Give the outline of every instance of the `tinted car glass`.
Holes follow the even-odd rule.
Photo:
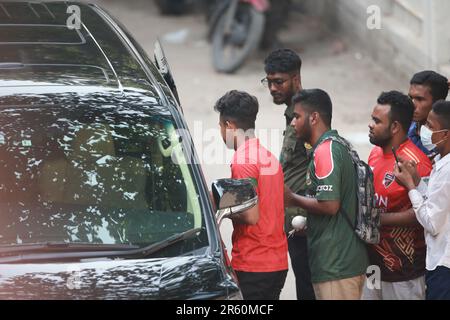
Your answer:
[[[1,41],[0,44],[17,44],[21,43],[34,44],[81,44],[85,43],[85,39],[77,29],[67,31],[67,27],[63,25],[62,26],[56,25],[36,25],[28,26],[30,25],[16,26],[2,25],[0,28],[0,37]],[[38,32],[39,38],[35,37]]]
[[[55,86],[56,85],[109,85],[110,81],[109,77],[106,71],[100,67],[87,65],[58,65],[20,64],[0,64],[1,72],[0,87],[11,86],[11,81],[22,81],[29,84],[37,84],[36,83]]]
[[[151,244],[192,228],[204,227],[198,192],[189,167],[186,162],[172,117],[155,114],[151,107],[103,105],[51,105],[18,105],[0,106],[0,209],[2,215],[0,226],[0,245],[47,242],[48,241],[82,242],[106,244],[129,244],[142,246]],[[208,245],[205,231],[184,250],[192,250]]]

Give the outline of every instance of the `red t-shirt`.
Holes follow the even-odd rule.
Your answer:
[[[424,238],[424,231],[422,227],[395,227],[383,226],[381,229],[381,239],[380,244],[369,247],[369,255],[371,263],[377,265],[381,268],[382,281],[393,282],[406,281],[414,279],[424,274],[425,270],[426,245]],[[396,182],[393,172],[395,163],[395,158],[392,152],[383,155],[383,150],[379,147],[375,147],[372,151],[369,157],[369,164],[372,168],[374,173],[374,183],[377,205],[386,213],[392,213],[406,211],[412,207],[407,190]],[[400,146],[397,152],[398,156],[406,160],[412,160],[416,162],[420,176],[424,177],[428,177],[432,169],[432,164],[425,154],[409,140]]]
[[[232,266],[236,271],[253,272],[274,272],[288,269],[287,246],[287,241],[284,229],[284,178],[281,166],[277,159],[259,143],[258,138],[248,140],[238,148],[234,155],[231,166],[232,179],[253,178],[257,184],[256,190],[258,195],[259,217],[258,223],[254,226],[235,223],[232,237]]]

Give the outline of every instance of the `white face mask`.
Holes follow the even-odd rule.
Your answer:
[[[448,139],[444,139],[435,144],[433,144],[432,139],[433,134],[448,131],[450,130],[431,131],[432,130],[425,126],[422,126],[420,132],[421,140],[422,144],[427,150],[431,151],[435,149],[438,145],[447,140]]]

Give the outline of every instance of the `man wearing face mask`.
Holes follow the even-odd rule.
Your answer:
[[[449,84],[447,78],[433,71],[422,71],[414,75],[411,80],[410,83],[409,95],[413,102],[415,107],[413,122],[409,130],[408,135],[411,140],[418,147],[432,160],[437,153],[436,150],[427,148],[424,146],[420,136],[420,128],[426,123],[428,115],[430,112],[434,103],[439,100],[445,100],[447,97],[449,89]]]
[[[425,238],[427,247],[426,266],[426,300],[432,300],[441,299],[450,301],[450,180],[450,102],[440,101],[434,104],[426,123],[422,128],[421,133],[422,142],[426,144],[428,148],[435,148],[439,153],[435,160],[435,164],[427,186],[426,182],[417,174],[417,167],[414,162],[401,159],[394,172],[396,179],[409,190],[408,194],[413,206],[416,217],[425,230]]]
[[[435,134],[447,132],[450,130],[446,129],[443,129],[439,131],[432,131],[429,126],[428,127],[426,123],[425,125],[421,127],[420,138],[421,138],[421,142],[424,148],[428,151],[434,151],[434,150],[439,154],[438,146],[441,144],[445,143],[447,139],[446,137],[436,142],[433,142],[433,137]],[[439,102],[440,103],[444,102],[443,101],[443,100]]]

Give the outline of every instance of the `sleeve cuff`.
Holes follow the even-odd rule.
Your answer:
[[[420,194],[425,195],[427,191],[427,187],[428,188],[426,183],[425,183],[423,179],[422,178],[419,184],[416,189],[417,189],[417,190]]]
[[[424,200],[422,194],[416,189],[412,189],[414,190],[410,190],[408,194],[412,204],[413,208],[415,209],[419,208],[422,204]]]

